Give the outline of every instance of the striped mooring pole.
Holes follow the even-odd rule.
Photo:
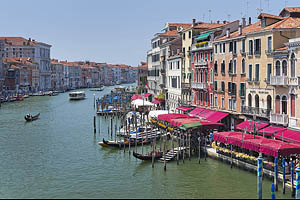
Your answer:
[[[285,173],[285,158],[282,159],[282,163],[283,177],[283,186],[282,184],[283,190],[283,194],[285,194],[285,176],[286,178]]]
[[[296,170],[296,196],[295,194],[296,199],[300,199],[300,167],[297,167]]]
[[[291,188],[292,196],[293,198],[295,194],[294,187],[294,162],[292,158],[291,160]]]
[[[274,184],[271,184],[271,199],[276,199],[275,191],[275,187]]]
[[[274,180],[275,190],[278,191],[278,159],[279,158],[275,157],[274,164]]]
[[[262,199],[262,157],[260,156],[258,157],[258,161],[257,176],[257,189],[258,199]]]

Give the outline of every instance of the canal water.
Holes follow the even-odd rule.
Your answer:
[[[190,161],[186,160],[183,165],[182,160],[178,166],[175,162],[167,163],[167,172],[163,168],[163,163],[156,162],[153,169],[150,162],[144,162],[136,159],[126,151],[98,146],[103,137],[107,139],[107,127],[108,121],[101,120],[101,131],[99,135],[99,120],[97,116],[97,135],[93,135],[93,117],[95,113],[93,101],[95,93],[97,98],[109,92],[115,87],[107,87],[103,92],[94,92],[85,89],[87,98],[80,101],[69,101],[67,92],[53,97],[32,97],[22,102],[3,104],[0,110],[0,198],[257,198],[256,185],[257,178],[255,174],[236,168],[231,169],[230,165],[208,158],[206,162],[202,158],[200,166],[196,156]],[[271,180],[264,178],[263,183],[263,198],[270,198],[270,192]],[[41,112],[40,119],[26,124],[23,116],[29,113],[37,113]],[[276,198],[291,198],[290,189],[286,188],[286,194],[282,195],[281,184]]]

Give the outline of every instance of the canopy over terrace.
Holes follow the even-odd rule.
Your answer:
[[[185,114],[171,113],[170,114],[166,114],[158,115],[157,119],[162,121],[166,121],[170,123],[170,122],[172,119],[187,118],[193,118],[190,116]]]
[[[155,111],[150,111],[149,113],[149,117],[153,117],[152,118],[154,117],[156,118],[159,116],[157,115],[168,114],[168,111],[166,110],[153,110]]]
[[[230,114],[228,113],[220,112],[202,108],[196,108],[190,112],[189,115],[202,118],[210,121],[217,122],[218,122]]]
[[[137,107],[144,106],[154,106],[154,104],[148,101],[143,100],[139,99],[137,99],[133,101],[132,100],[131,104]]]
[[[284,130],[285,132],[286,128],[279,127],[273,126],[269,126],[263,129],[258,132],[261,135],[270,136],[274,136],[274,134],[278,135],[279,134],[281,135]]]
[[[196,129],[202,127],[204,127],[210,129],[216,129],[224,125],[221,123],[212,122],[201,120],[203,121],[199,120],[198,122],[194,122],[180,125],[179,128],[183,130],[187,130]]]
[[[187,111],[191,110],[194,108],[183,107],[185,106],[182,106],[178,107],[175,109],[186,112]]]
[[[288,142],[300,144],[300,132],[294,130],[287,129],[283,130],[284,131],[274,133],[274,137],[278,139],[283,140]]]
[[[254,127],[257,130],[259,130],[268,126],[270,124],[266,123],[262,123],[264,122],[259,123],[256,121],[251,120],[253,121],[251,121],[247,120],[243,122],[237,125],[236,124],[236,129],[249,132],[254,132]]]
[[[132,101],[139,99],[143,99],[143,97],[139,94],[134,94],[131,98]]]
[[[293,144],[287,143],[277,140],[264,138],[259,136],[254,136],[249,134],[238,132],[220,132],[218,133],[214,133],[214,140],[224,143],[235,145],[244,148],[276,157],[280,156],[279,155],[283,156],[287,156],[293,154],[299,154],[300,152],[300,145]]]

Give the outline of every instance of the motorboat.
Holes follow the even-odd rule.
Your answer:
[[[80,100],[85,99],[85,92],[83,91],[77,91],[75,92],[70,92],[69,95],[69,99],[72,100]]]

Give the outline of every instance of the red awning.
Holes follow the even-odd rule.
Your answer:
[[[269,141],[269,139],[259,136],[255,136],[255,140],[254,138],[250,139],[247,139],[243,141],[242,148],[244,148],[254,151],[259,152],[260,146],[263,143],[268,143]]]
[[[263,142],[260,146],[260,152],[266,154],[276,157],[280,156],[279,155],[283,156],[287,156],[293,154],[299,154],[300,152],[300,145],[292,144],[283,142],[276,140],[272,140],[272,142],[264,143]]]
[[[131,98],[132,102],[134,100],[140,99],[144,99],[143,98],[140,94],[134,94]]]
[[[281,135],[284,130],[285,132],[286,128],[271,126],[269,126],[263,129],[258,132],[260,135],[273,136],[274,134],[279,135]]]
[[[226,143],[229,144],[235,145],[241,147],[244,141],[245,140],[249,139],[253,139],[254,137],[254,135],[247,134],[240,132],[235,132],[240,134],[233,134],[228,136],[227,139]]]
[[[274,137],[281,140],[282,138],[285,141],[293,143],[300,143],[300,132],[294,130],[286,129],[285,131],[277,132],[279,133],[274,133]]]
[[[185,112],[192,109],[194,108],[189,108],[182,106],[180,107],[175,108],[178,110],[180,110]]]
[[[144,97],[146,98],[152,95],[151,93],[148,93],[144,94]]]
[[[200,122],[200,119],[199,118],[189,117],[191,118],[186,118],[172,119],[170,120],[170,124],[175,127],[177,127],[183,124],[191,123],[196,122]]]
[[[166,121],[170,123],[172,119],[187,118],[191,118],[191,116],[183,114],[175,113],[171,113],[169,114],[164,114],[158,115],[157,119],[159,120]]]
[[[160,100],[155,100],[151,103],[156,104],[158,104],[164,101]]]
[[[256,121],[251,121],[251,124],[249,124],[249,120],[247,120],[243,122],[237,125],[236,124],[236,129],[249,132],[253,132],[254,124],[256,125],[256,129],[259,129],[257,130],[264,128],[270,124],[261,122],[260,124]]]
[[[228,136],[233,135],[238,135],[242,133],[238,132],[234,132],[231,131],[227,132],[221,132],[213,133],[213,139],[220,142],[225,143],[226,143],[226,140]]]
[[[215,113],[207,118],[206,119],[206,120],[214,122],[218,122],[224,118],[229,115],[229,113],[219,112],[215,112]]]
[[[218,122],[230,114],[227,113],[214,111],[212,110],[201,108],[196,108],[188,114],[190,114],[190,115],[199,117],[207,120],[210,121],[214,122]]]

